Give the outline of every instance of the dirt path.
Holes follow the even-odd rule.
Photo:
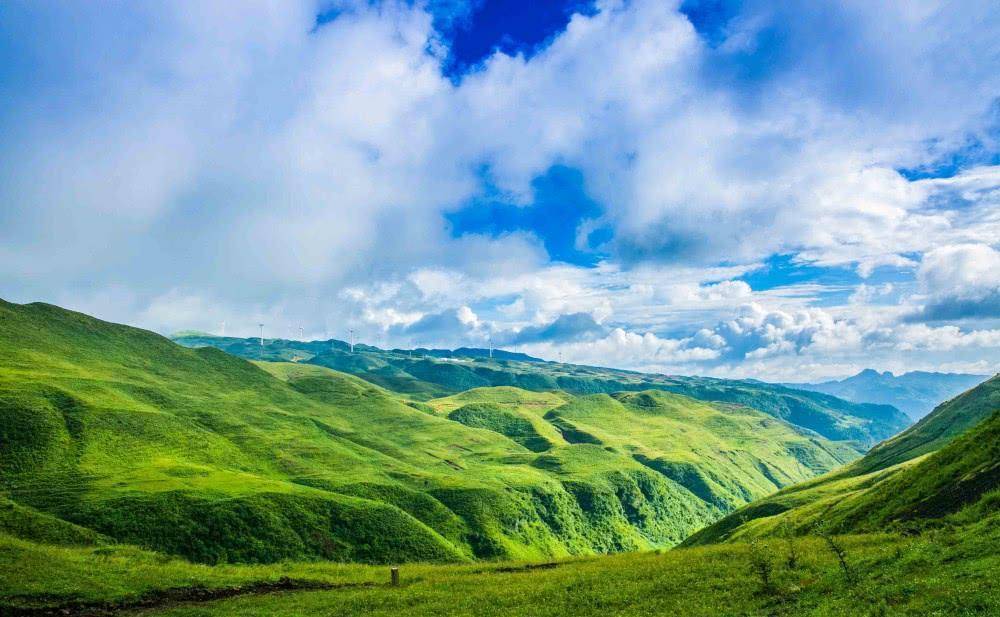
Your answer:
[[[287,591],[320,590],[329,590],[374,587],[375,583],[368,582],[356,583],[326,583],[311,581],[299,581],[286,578],[273,582],[262,582],[233,587],[216,588],[194,587],[185,587],[153,591],[138,598],[116,602],[74,602],[52,606],[25,608],[0,605],[0,617],[95,617],[120,614],[125,611],[148,609],[157,609],[181,604],[206,602],[246,595],[257,595]],[[46,598],[33,597],[29,598],[12,598],[26,603],[30,601],[44,601]]]

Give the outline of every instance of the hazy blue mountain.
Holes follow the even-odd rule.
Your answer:
[[[792,387],[830,394],[853,402],[885,404],[891,405],[902,411],[915,421],[923,418],[939,404],[985,381],[988,376],[982,375],[915,371],[896,376],[887,371],[881,373],[872,369],[866,369],[846,379],[812,384],[788,384]]]

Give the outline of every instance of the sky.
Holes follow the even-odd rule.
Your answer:
[[[0,5],[0,297],[13,302],[45,301],[167,334],[189,329],[249,337],[264,322],[267,337],[345,338],[351,328],[364,343],[401,347],[499,346],[553,359],[658,372],[797,381],[842,377],[866,368],[994,373],[1000,370],[1000,7],[993,1],[810,2],[599,0],[262,1],[85,3],[12,1]]]

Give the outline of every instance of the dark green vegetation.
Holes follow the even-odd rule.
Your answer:
[[[786,533],[804,534],[816,532],[818,526],[830,533],[882,532],[889,530],[912,532],[930,528],[959,526],[985,519],[993,520],[1000,511],[1000,375],[941,405],[919,423],[899,436],[882,444],[858,461],[826,476],[784,490],[747,506],[692,536],[685,542],[690,545]]]
[[[987,377],[979,375],[915,371],[895,376],[889,372],[880,373],[871,369],[866,369],[846,379],[812,384],[793,384],[789,387],[825,393],[850,401],[892,405],[906,414],[913,420],[919,420],[932,411],[940,402],[951,398],[983,381]]]
[[[355,375],[390,390],[420,401],[481,387],[511,386],[532,391],[561,391],[576,395],[603,394],[631,391],[662,390],[705,401],[739,404],[766,413],[832,440],[854,440],[866,448],[899,432],[911,422],[892,406],[849,402],[829,395],[750,380],[727,380],[698,377],[656,375],[613,369],[548,362],[518,354],[496,351],[494,360],[489,358],[486,350],[383,350],[365,345],[357,345],[351,354],[348,344],[337,340],[303,342],[280,339],[266,339],[263,347],[258,339],[221,338],[204,335],[176,336],[175,341],[189,347],[211,346],[251,360],[294,361],[315,364]]]
[[[705,402],[658,390],[575,396],[564,391],[538,392],[512,386],[476,388],[422,403],[318,364],[285,362],[252,363],[210,347],[185,348],[153,333],[108,323],[48,305],[2,305],[0,313],[0,488],[12,511],[0,518],[6,534],[37,541],[122,542],[207,563],[318,559],[361,562],[535,559],[672,546],[699,528],[747,502],[832,469],[857,457],[854,444],[833,442],[749,407]],[[414,361],[441,373],[452,388],[479,383],[460,362]],[[46,533],[33,531],[25,517],[45,522]],[[355,354],[357,362],[376,362],[369,354]]]

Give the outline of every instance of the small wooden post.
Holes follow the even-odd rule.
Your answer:
[[[391,575],[391,586],[399,586],[399,567],[392,567],[390,571]]]

